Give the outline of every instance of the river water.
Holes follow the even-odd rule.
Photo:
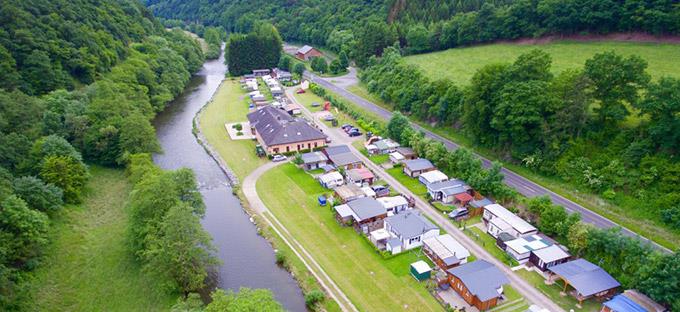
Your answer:
[[[266,288],[272,290],[276,298],[289,311],[306,311],[302,293],[296,282],[289,273],[276,265],[274,252],[271,246],[257,231],[227,183],[227,178],[214,161],[198,143],[192,133],[192,121],[195,115],[207,102],[212,96],[225,76],[226,69],[222,55],[220,59],[206,62],[201,70],[192,79],[182,94],[157,116],[154,123],[164,153],[153,155],[154,162],[164,169],[175,169],[186,167],[194,170],[206,207],[206,213],[202,223],[205,229],[212,235],[214,244],[218,249],[219,258],[223,261],[218,273],[218,288],[237,290],[241,287],[258,288]]]

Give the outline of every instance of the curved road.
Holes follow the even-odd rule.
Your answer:
[[[503,167],[502,172],[505,177],[504,182],[509,186],[513,188],[523,195],[529,197],[548,195],[555,204],[565,207],[567,211],[580,213],[582,221],[593,225],[600,228],[621,227],[624,234],[633,237],[637,237],[644,241],[650,242],[656,247],[667,252],[672,252],[667,248],[662,246],[592,211],[568,199],[541,186],[518,174]],[[392,117],[392,112],[385,109],[363,98],[352,93],[347,90],[345,84],[337,84],[306,71],[303,77],[336,93],[378,116],[388,120]],[[426,137],[440,141],[449,149],[455,150],[461,146],[414,123],[411,123],[412,127],[425,133]],[[474,154],[481,159],[485,167],[491,167],[491,161],[477,154]]]

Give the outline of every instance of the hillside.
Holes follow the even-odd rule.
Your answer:
[[[502,43],[463,48],[457,48],[431,53],[408,56],[404,58],[407,63],[415,65],[421,68],[425,74],[435,79],[446,78],[460,85],[467,85],[475,72],[485,65],[493,63],[510,63],[520,55],[536,48],[542,49],[551,55],[553,61],[551,71],[556,74],[567,69],[582,68],[586,60],[590,58],[597,53],[613,50],[624,56],[638,55],[648,62],[648,73],[655,79],[665,76],[680,78],[680,44],[661,44],[606,41],[602,42],[589,42],[561,41],[544,44],[520,44]]]

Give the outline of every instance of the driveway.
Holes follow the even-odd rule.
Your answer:
[[[428,203],[405,187],[390,175],[381,167],[375,164],[352,145],[349,137],[338,128],[329,128],[326,124],[315,118],[309,110],[298,102],[293,95],[293,88],[288,88],[286,92],[288,96],[292,101],[300,106],[304,115],[316,122],[319,126],[333,141],[332,145],[343,144],[347,144],[351,152],[364,162],[364,164],[380,178],[385,181],[394,188],[397,192],[413,197],[417,208],[432,219],[442,228],[451,235],[466,248],[476,255],[478,259],[483,259],[495,265],[504,272],[509,279],[513,288],[517,290],[520,294],[530,302],[545,308],[551,311],[565,311],[523,279],[515,274],[511,269],[492,256],[484,249],[473,241],[452,223],[445,214],[441,214]]]

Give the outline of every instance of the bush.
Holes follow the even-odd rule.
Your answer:
[[[305,304],[306,304],[308,308],[313,308],[317,305],[316,304],[324,300],[325,296],[325,294],[321,291],[317,289],[311,291],[306,294],[305,295]]]
[[[231,127],[239,131],[241,131],[243,128],[242,124],[238,123],[236,124],[235,124]]]
[[[275,254],[276,264],[280,266],[284,266],[285,267],[287,260],[285,253],[279,250],[277,250]]]
[[[239,131],[235,134],[238,136],[242,136],[243,134],[243,132]]]

